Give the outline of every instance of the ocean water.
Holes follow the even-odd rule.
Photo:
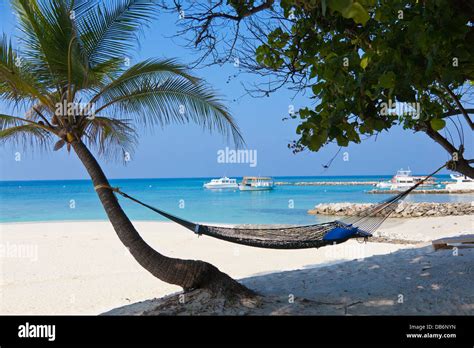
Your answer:
[[[366,193],[373,186],[278,186],[272,191],[242,192],[238,191],[213,191],[205,189],[201,186],[212,178],[187,178],[183,179],[135,179],[111,180],[111,185],[118,186],[125,192],[149,204],[186,219],[198,222],[205,222],[241,224],[245,223],[306,224],[318,222],[324,219],[309,215],[307,211],[319,203],[340,202],[377,202],[386,199],[388,195]],[[60,221],[67,220],[105,220],[106,216],[89,180],[69,180],[67,181],[8,181],[0,182],[0,222]],[[299,182],[304,181],[365,181],[388,180],[390,176],[323,177],[275,177],[275,181]],[[119,199],[125,211],[132,220],[150,220],[165,221],[161,216],[120,196]],[[472,201],[472,195],[425,195],[417,194],[408,196],[407,201],[455,202]],[[438,176],[438,180],[448,180],[448,176]]]

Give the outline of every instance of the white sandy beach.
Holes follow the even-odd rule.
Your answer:
[[[293,250],[271,250],[240,246],[207,237],[199,237],[175,224],[160,222],[135,222],[136,227],[147,241],[158,250],[168,256],[208,261],[235,278],[242,279],[245,284],[261,293],[280,296],[286,304],[289,294],[317,301],[342,304],[326,308],[306,306],[306,314],[474,314],[474,272],[474,249],[459,249],[458,255],[454,255],[452,250],[433,251],[430,241],[437,238],[474,233],[474,216],[442,217],[406,219],[389,219],[381,228],[379,234],[386,237],[420,242],[411,244],[349,242],[319,249]],[[99,314],[116,308],[176,292],[179,288],[159,281],[139,266],[118,239],[109,222],[45,222],[0,224],[0,272],[0,314]],[[133,306],[112,311],[116,314],[137,313],[137,307]],[[274,310],[276,314],[295,313],[288,309]]]

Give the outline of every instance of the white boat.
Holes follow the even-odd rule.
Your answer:
[[[384,181],[377,184],[376,185],[377,188],[388,188],[392,190],[408,188],[416,184],[425,178],[424,176],[411,176],[411,170],[409,169],[407,170],[401,169],[397,171],[396,175],[392,177],[391,181]],[[433,179],[429,179],[419,186],[433,186],[435,183]]]
[[[392,188],[390,187],[394,184],[390,181],[382,181],[384,182],[380,182],[376,184],[376,187],[379,188]]]
[[[244,177],[242,181],[239,185],[239,189],[242,191],[253,191],[272,190],[274,186],[274,183],[272,178],[268,177]]]
[[[474,190],[474,179],[468,177],[463,175],[455,174],[450,174],[451,178],[457,182],[449,184],[446,185],[446,189],[450,191],[469,190]]]
[[[218,179],[213,179],[209,182],[204,184],[203,187],[207,189],[238,189],[239,187],[237,183],[236,179],[232,179],[227,177],[222,177]]]

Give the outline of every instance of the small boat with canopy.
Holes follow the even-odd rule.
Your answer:
[[[274,187],[274,183],[272,178],[270,177],[244,177],[242,181],[239,185],[239,190],[244,191],[253,191],[272,190]]]

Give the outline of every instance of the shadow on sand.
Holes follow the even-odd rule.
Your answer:
[[[317,265],[309,265],[303,269],[256,276],[242,279],[242,283],[263,295],[262,303],[252,308],[237,306],[230,306],[224,301],[202,297],[192,303],[179,303],[176,293],[161,299],[149,300],[114,309],[102,314],[107,315],[152,315],[163,314],[200,315],[217,314],[242,315],[470,315],[474,314],[474,249],[445,250],[433,251],[431,245],[418,248],[402,249],[392,253],[321,267]],[[168,306],[166,311],[154,310],[164,301],[174,301],[175,297],[177,304],[171,310]]]

